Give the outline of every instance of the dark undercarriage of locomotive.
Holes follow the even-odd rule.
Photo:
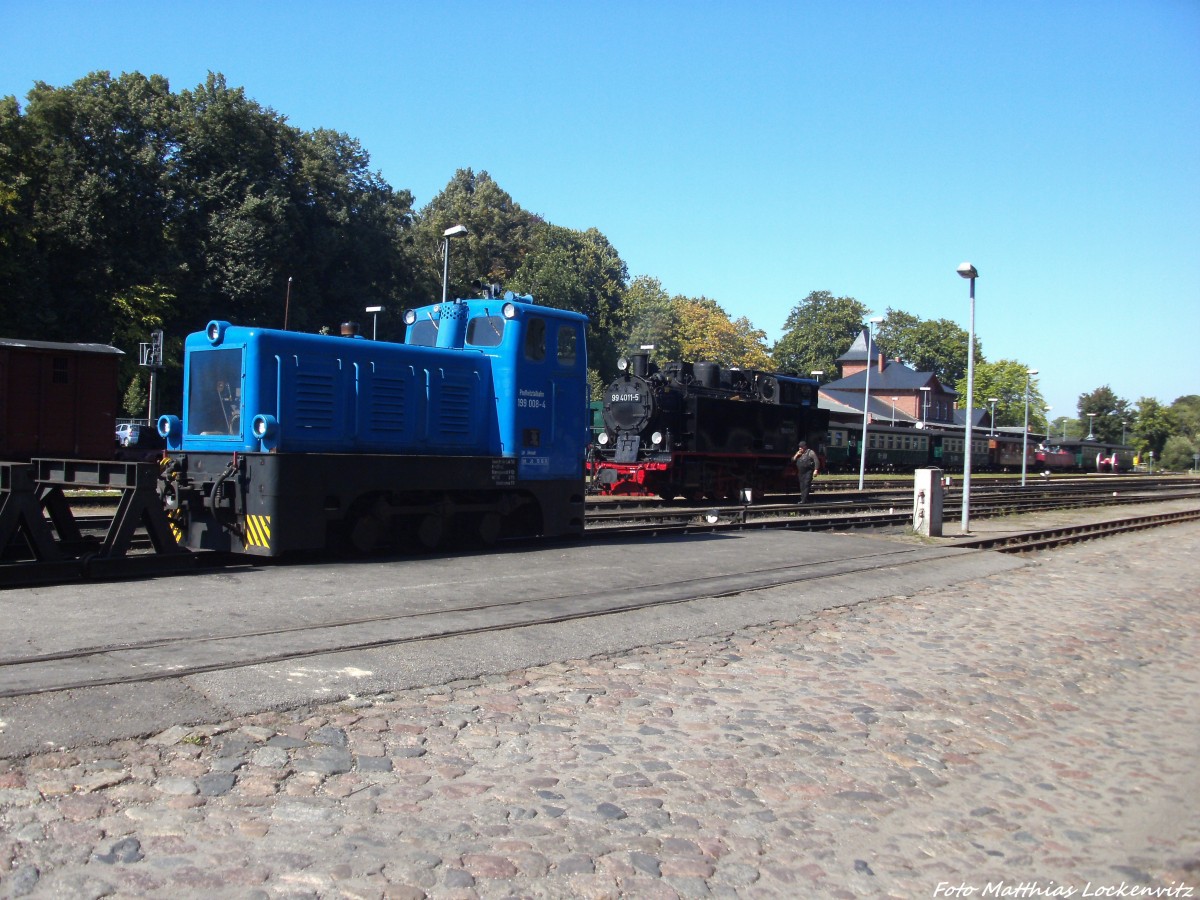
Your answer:
[[[597,435],[590,467],[595,487],[603,494],[657,495],[667,499],[739,499],[797,487],[791,457],[801,439],[816,448],[824,441],[829,415],[818,408],[817,381],[793,376],[742,369],[723,369],[715,363],[670,362],[657,369],[642,352],[622,361],[622,373],[606,388],[603,403],[603,431]]]

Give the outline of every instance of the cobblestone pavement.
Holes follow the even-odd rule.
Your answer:
[[[1200,525],[1180,525],[1055,551],[1025,567],[969,583],[721,635],[447,685],[193,728],[177,727],[148,739],[0,762],[0,896],[93,897],[854,897],[1190,896],[1200,884],[1200,606],[1197,602]]]

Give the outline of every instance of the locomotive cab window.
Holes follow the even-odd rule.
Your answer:
[[[534,362],[543,362],[546,357],[546,323],[544,319],[538,318],[531,318],[527,321],[524,345],[524,353],[526,360]]]
[[[241,393],[242,351],[238,349],[222,349],[190,353],[188,405],[188,430],[191,435],[239,435],[241,431]]]
[[[506,320],[501,316],[489,316],[477,316],[468,322],[466,338],[466,343],[474,346],[487,347],[499,346],[502,341]]]
[[[432,347],[436,346],[438,330],[438,323],[427,318],[418,321],[409,326],[406,336],[406,343],[410,345]]]
[[[563,325],[558,329],[557,355],[559,364],[566,367],[574,366],[577,358],[577,332],[573,326]]]

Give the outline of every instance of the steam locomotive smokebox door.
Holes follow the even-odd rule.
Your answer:
[[[640,436],[636,434],[626,434],[618,437],[614,458],[614,462],[619,463],[636,463],[640,444]]]

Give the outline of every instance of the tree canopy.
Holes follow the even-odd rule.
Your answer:
[[[369,156],[354,138],[330,130],[300,131],[211,72],[203,85],[174,94],[163,77],[97,72],[59,89],[39,82],[29,93],[24,113],[11,96],[0,102],[0,308],[11,332],[38,339],[110,342],[126,350],[126,377],[131,377],[136,341],[149,337],[143,329],[161,325],[174,342],[215,316],[252,324],[283,326],[286,310],[292,328],[315,330],[360,311],[364,305],[412,305],[420,280],[411,250],[411,194],[393,189],[369,167]]]
[[[993,409],[991,398],[995,398],[995,421],[997,426],[1012,427],[1024,427],[1026,406],[1027,365],[1011,360],[1000,360],[996,362],[977,361],[975,366],[973,404],[976,409]],[[1035,376],[1028,380],[1029,400],[1028,406],[1029,426],[1034,431],[1045,432],[1048,428],[1045,402],[1039,391],[1037,380]],[[966,379],[965,373],[959,380],[956,386],[965,407]]]
[[[1128,437],[1128,426],[1134,420],[1133,411],[1127,401],[1118,397],[1107,384],[1079,396],[1078,406],[1080,425],[1086,425],[1097,440],[1108,442],[1120,441],[1122,434],[1122,422],[1126,423],[1125,430]]]
[[[588,344],[589,367],[602,372],[614,372],[619,353],[616,338],[616,326],[620,319],[620,309],[628,276],[626,265],[606,238],[595,228],[580,232],[540,222],[531,232],[531,239],[520,265],[508,282],[513,289],[531,294],[547,303],[551,299],[557,306],[583,313],[589,317]]]
[[[888,308],[884,321],[879,326],[877,340],[892,356],[897,356],[916,371],[933,373],[943,384],[952,385],[966,377],[967,365],[968,332],[948,319],[925,320],[906,312]],[[975,359],[977,368],[984,359],[977,335]]]
[[[822,371],[831,379],[838,371],[836,361],[851,345],[862,329],[862,324],[868,312],[865,305],[852,297],[836,297],[827,291],[813,291],[797,303],[790,312],[784,324],[784,334],[774,346],[771,354],[776,366],[781,371],[806,375],[814,371]]]

